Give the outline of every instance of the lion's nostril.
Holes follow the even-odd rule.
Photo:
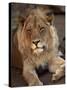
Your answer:
[[[35,40],[32,42],[36,45],[41,41],[39,40]]]
[[[43,46],[43,49],[45,49],[45,46]]]

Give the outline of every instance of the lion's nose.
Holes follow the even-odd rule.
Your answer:
[[[33,42],[37,47],[37,44],[41,41],[39,40],[33,40]]]

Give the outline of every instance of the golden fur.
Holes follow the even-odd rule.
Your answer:
[[[64,74],[64,59],[62,59],[62,58],[58,56],[58,47],[59,43],[57,33],[55,28],[53,24],[54,17],[53,14],[51,14],[49,10],[38,9],[38,8],[36,9],[31,11],[30,15],[27,18],[24,23],[24,26],[19,26],[17,31],[14,36],[14,40],[15,43],[17,39],[18,43],[17,42],[17,47],[20,53],[21,53],[22,59],[23,68],[23,72],[22,72],[25,79],[29,86],[30,85],[43,85],[43,84],[39,79],[37,74],[35,70],[35,68],[38,68],[41,64],[42,68],[47,61],[48,66],[48,70],[52,73],[52,80],[57,80],[63,76]],[[18,38],[16,38],[15,38],[16,37]]]

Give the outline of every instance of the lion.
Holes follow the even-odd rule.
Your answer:
[[[38,8],[34,9],[33,9],[27,17],[23,24],[23,27],[21,22],[21,25],[19,25],[18,29],[15,34],[14,37],[14,42],[18,49],[22,57],[22,65],[23,63],[22,68],[23,68],[22,73],[23,76],[29,86],[38,85],[43,85],[43,82],[41,82],[36,71],[40,66],[45,69],[47,66],[47,70],[48,69],[51,74],[52,72],[52,79],[50,80],[54,81],[60,79],[63,75],[64,77],[64,73],[65,63],[64,59],[59,56],[58,53],[59,40],[58,38],[57,31],[54,25],[54,17],[53,13],[49,10],[45,10]],[[17,42],[16,44],[16,40],[17,38]]]

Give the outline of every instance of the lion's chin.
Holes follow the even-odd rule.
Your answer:
[[[36,48],[38,49],[34,49],[33,52],[33,53],[38,55],[42,53],[44,50],[43,48]]]

